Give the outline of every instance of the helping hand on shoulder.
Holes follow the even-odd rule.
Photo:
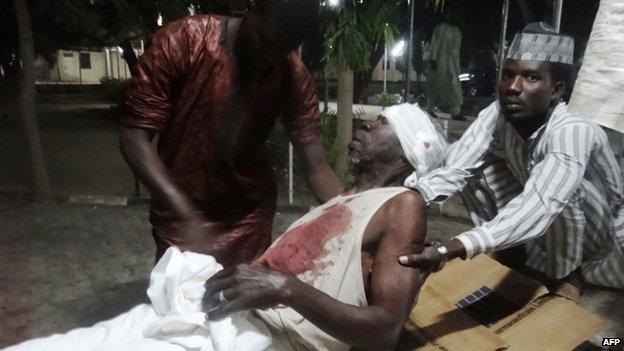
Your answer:
[[[428,246],[420,253],[411,254],[407,254],[399,256],[398,260],[401,265],[419,269],[425,273],[438,271],[442,269],[446,261],[459,257],[465,260],[466,256],[466,250],[462,243],[456,239],[451,239],[451,240],[443,244]]]

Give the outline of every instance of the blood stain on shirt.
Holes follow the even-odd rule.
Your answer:
[[[325,244],[331,239],[346,232],[352,220],[352,212],[343,204],[336,204],[323,210],[322,214],[316,218],[291,229],[284,234],[276,245],[268,249],[254,264],[287,273],[297,275],[305,272],[322,270],[326,265],[321,262],[315,262],[327,254]]]

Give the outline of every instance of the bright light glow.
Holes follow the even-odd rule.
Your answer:
[[[463,73],[458,75],[459,81],[469,81],[475,75],[467,73]]]
[[[118,46],[117,49],[117,51],[121,54],[123,54],[123,49],[122,48]]]
[[[328,0],[328,2],[329,6],[334,7],[338,7],[340,3],[340,0]]]
[[[391,50],[390,52],[391,56],[396,57],[402,56],[405,52],[405,41],[403,40],[399,40]]]
[[[159,27],[162,26],[163,19],[161,14],[159,13],[157,20],[157,24]]]

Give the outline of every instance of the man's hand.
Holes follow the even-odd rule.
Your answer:
[[[234,312],[258,308],[262,309],[275,306],[286,299],[288,283],[295,278],[282,273],[262,268],[242,264],[237,266],[223,269],[206,281],[205,285],[206,291],[202,303],[203,310],[207,312],[206,319],[211,320],[221,319]]]
[[[428,246],[419,254],[408,254],[399,256],[398,260],[401,265],[419,269],[424,273],[428,273],[435,272],[440,267],[442,256],[438,251],[435,246]],[[457,239],[454,238],[444,244],[444,245],[448,251],[448,261],[458,257],[466,260],[466,250],[463,244]]]
[[[207,231],[206,225],[203,220],[197,219],[191,219],[184,221],[180,229],[180,234],[185,240],[184,248],[195,251],[200,250],[204,246],[214,240],[214,235],[210,235]]]
[[[422,273],[428,273],[436,271],[440,265],[442,257],[439,253],[434,246],[428,246],[419,254],[410,254],[399,256],[399,263],[404,266],[420,269]]]
[[[231,253],[228,246],[212,228],[201,218],[184,220],[178,228],[178,241],[176,245],[181,251],[190,251],[198,253],[207,254],[212,256],[219,262],[227,262]]]

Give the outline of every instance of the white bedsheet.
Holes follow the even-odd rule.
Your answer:
[[[205,322],[205,315],[201,310],[201,302],[204,292],[204,282],[222,268],[211,256],[181,251],[174,247],[168,249],[151,273],[150,284],[147,292],[152,304],[141,304],[112,319],[98,323],[91,327],[75,329],[65,334],[55,334],[48,337],[30,340],[5,349],[5,351],[24,351],[28,350],[65,351],[69,350],[128,351],[194,350],[203,351],[253,351],[266,349],[272,342],[270,331],[256,320],[250,320],[247,312],[235,314],[218,322]]]
[[[624,134],[624,2],[620,0],[601,0],[584,56],[583,63],[579,73],[569,105],[569,111],[577,117],[590,119],[597,123],[620,132]]]

